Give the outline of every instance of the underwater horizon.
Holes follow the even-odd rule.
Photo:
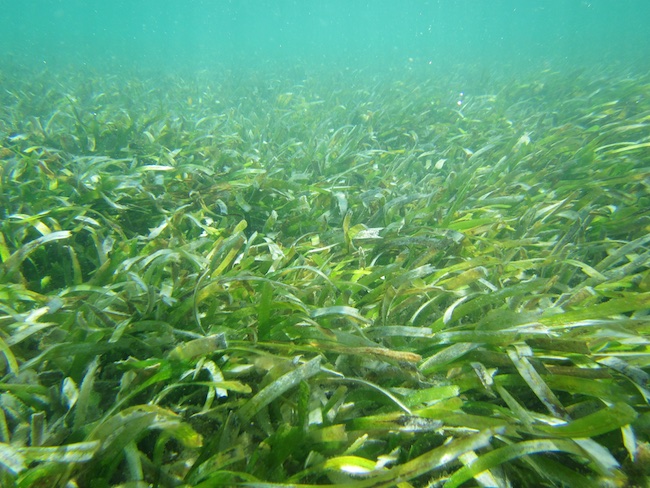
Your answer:
[[[439,1],[352,1],[334,0],[326,2],[288,0],[192,1],[153,0],[100,2],[49,0],[17,2],[3,0],[0,4],[5,22],[0,37],[2,57],[36,66],[71,65],[110,69],[141,67],[171,71],[211,69],[225,65],[233,69],[269,66],[275,63],[296,63],[328,69],[325,65],[357,67],[402,68],[407,61],[419,66],[477,66],[483,69],[501,66],[523,69],[547,65],[626,64],[647,70],[650,39],[647,27],[650,11],[649,3],[638,0],[620,0],[519,2],[503,0],[491,2],[459,0]]]
[[[218,0],[0,1],[0,407],[0,487],[9,488],[346,487],[520,487],[635,488],[650,485],[650,2],[629,0],[468,1]]]

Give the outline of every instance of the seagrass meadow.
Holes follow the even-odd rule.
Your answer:
[[[23,67],[0,71],[0,486],[5,487],[416,487],[646,487],[650,478],[650,75],[612,67],[575,70],[538,69],[516,75],[434,76],[406,64],[402,70],[290,70],[281,66],[178,74],[111,74]]]

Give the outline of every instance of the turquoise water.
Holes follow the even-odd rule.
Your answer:
[[[338,63],[353,65],[389,66],[407,63],[426,66],[505,64],[518,67],[599,63],[618,63],[645,68],[650,50],[650,3],[646,0],[495,0],[405,0],[399,1],[317,0],[127,0],[102,1],[74,0],[25,1],[1,1],[2,28],[0,32],[3,59],[47,65],[142,66],[175,70],[209,68],[226,64],[246,67],[281,61],[307,64]]]

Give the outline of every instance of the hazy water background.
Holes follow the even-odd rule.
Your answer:
[[[1,0],[2,27],[0,31],[1,60],[22,64],[108,67],[112,69],[139,67],[177,71],[207,69],[224,65],[247,68],[283,62],[322,66],[370,66],[381,69],[396,66],[468,66],[529,68],[550,65],[570,67],[580,64],[616,64],[641,70],[647,69],[650,50],[650,1],[644,0],[404,0],[397,1],[313,0]]]

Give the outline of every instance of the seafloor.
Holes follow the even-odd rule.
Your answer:
[[[543,70],[525,73],[459,69],[440,73],[406,67],[381,73],[362,70],[224,69],[181,76],[162,73],[13,69],[0,71],[0,485],[4,487],[59,486],[201,486],[417,486],[647,486],[649,473],[650,185],[650,77],[619,69]]]

